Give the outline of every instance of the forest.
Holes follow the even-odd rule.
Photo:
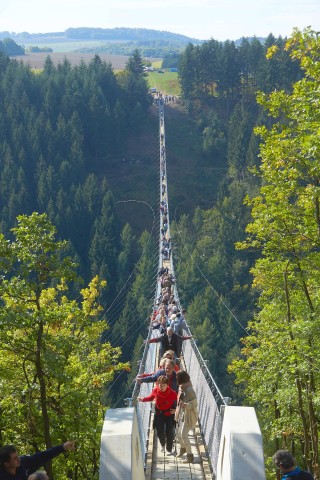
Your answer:
[[[48,56],[44,69],[37,73],[0,53],[0,243],[1,247],[0,369],[1,373],[0,442],[21,445],[26,450],[48,448],[68,438],[77,438],[81,446],[72,459],[57,459],[49,478],[69,479],[98,478],[100,429],[106,407],[119,406],[132,387],[152,305],[157,272],[159,179],[157,125],[140,52],[136,49],[123,71],[116,73],[96,55],[90,64],[72,67],[67,60],[55,67]],[[178,60],[183,112],[169,116],[166,123],[169,190],[176,276],[181,303],[187,310],[187,320],[220,390],[236,404],[255,406],[264,438],[268,479],[272,479],[271,456],[276,448],[288,448],[318,479],[318,420],[319,414],[318,277],[320,217],[319,200],[319,41],[315,31],[294,31],[290,40],[269,36],[265,42],[244,39],[240,44],[210,40],[200,45],[188,44]],[[132,140],[152,129],[142,171],[130,163]],[[176,141],[178,122],[182,138],[192,137],[193,164]],[[194,179],[203,171],[201,188],[196,184],[190,196],[190,183],[175,166],[184,164]],[[116,171],[121,173],[122,198],[114,179]],[[148,219],[145,230],[134,222],[136,216]],[[188,198],[187,208],[179,207],[182,198]],[[198,190],[206,191],[205,207]]]

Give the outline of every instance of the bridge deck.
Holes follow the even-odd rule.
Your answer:
[[[205,452],[198,424],[197,423],[195,430],[189,432],[189,437],[192,447],[192,452],[194,456],[194,462],[191,464],[186,464],[182,462],[186,458],[186,454],[181,458],[176,456],[179,452],[179,445],[174,443],[175,456],[171,456],[161,452],[161,446],[154,429],[150,433],[149,444],[147,460],[145,480],[208,480],[213,478],[209,466],[207,456]]]
[[[179,453],[178,444],[174,444],[175,455],[170,456],[166,453],[162,453],[160,443],[155,432],[151,430],[149,436],[147,460],[146,461],[146,480],[191,480],[206,480],[212,478],[210,470],[208,466],[208,460],[203,448],[202,449],[203,442],[197,425],[193,433],[190,430],[189,436],[192,447],[192,452],[194,456],[194,462],[190,464],[182,463],[186,458],[185,454],[181,459],[176,456]],[[165,160],[165,140],[164,117],[162,112],[160,124],[160,154],[161,183],[165,185],[165,191],[162,192],[161,199],[168,203],[166,177]],[[162,267],[167,269],[172,274],[172,259],[166,259],[162,257]],[[168,229],[164,235],[168,241],[170,235],[170,230],[168,225]],[[163,217],[161,214],[161,227],[163,227]],[[153,417],[150,424],[153,425]]]
[[[154,449],[152,457],[152,464],[146,477],[146,480],[158,480],[162,479],[171,480],[187,480],[191,479],[198,480],[206,480],[202,468],[200,455],[196,445],[195,438],[193,434],[190,438],[192,446],[192,451],[194,455],[194,463],[190,464],[184,464],[182,460],[186,457],[179,458],[176,456],[169,456],[165,453],[161,453],[160,446],[159,440],[155,439]]]

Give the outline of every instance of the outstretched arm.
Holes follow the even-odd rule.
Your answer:
[[[63,444],[58,446],[53,447],[47,450],[40,452],[38,452],[33,455],[28,456],[28,455],[21,457],[21,461],[28,470],[34,471],[43,466],[47,462],[51,460],[59,455],[65,451],[74,450],[75,446],[73,442],[68,441]]]
[[[138,379],[139,383],[149,383],[156,382],[159,376],[161,375],[165,375],[165,370],[161,369],[163,370],[159,370],[154,374],[148,375],[147,377],[143,377]]]

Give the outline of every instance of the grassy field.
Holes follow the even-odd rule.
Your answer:
[[[162,73],[158,73],[157,70],[153,72],[148,72],[148,80],[150,88],[157,88],[157,90],[165,94],[172,95],[180,96],[180,86],[178,80],[177,72],[172,72],[161,69]]]
[[[75,40],[63,38],[60,39],[55,37],[44,37],[43,39],[39,38],[35,39],[27,39],[23,38],[21,41],[17,41],[18,44],[22,44],[26,48],[32,46],[37,46],[40,48],[48,47],[52,48],[53,52],[60,52],[64,53],[73,52],[77,50],[87,48],[94,49],[98,49],[103,46],[107,42],[100,40]]]

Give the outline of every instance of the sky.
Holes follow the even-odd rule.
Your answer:
[[[266,37],[270,32],[277,36],[290,36],[294,27],[301,29],[311,26],[313,30],[320,31],[320,0],[0,0],[0,31],[37,33],[60,32],[72,27],[88,27],[111,28],[117,27],[146,28],[182,34],[195,39],[206,40],[211,38],[221,41],[228,40],[235,40],[244,36]]]

